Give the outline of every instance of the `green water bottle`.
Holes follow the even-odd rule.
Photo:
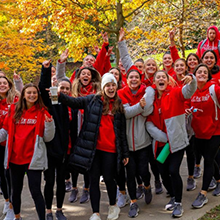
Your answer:
[[[167,158],[170,153],[169,144],[170,143],[166,143],[166,144],[163,148],[159,155],[158,154],[157,161],[158,161],[163,164]]]

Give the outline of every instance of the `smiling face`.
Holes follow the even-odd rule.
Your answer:
[[[216,36],[216,33],[214,29],[209,29],[208,33],[208,37],[211,42],[215,40]]]
[[[70,94],[70,83],[66,81],[61,81],[58,86],[58,92],[62,92],[63,94],[68,95]]]
[[[51,67],[51,77],[55,75],[56,75],[56,68],[55,67]]]
[[[109,72],[113,74],[116,79],[117,82],[119,82],[120,76],[120,72],[116,69],[111,69]]]
[[[117,85],[114,83],[110,82],[106,84],[104,88],[104,92],[106,96],[110,98],[114,98],[117,90]]]
[[[170,54],[165,54],[163,57],[163,63],[164,67],[169,68],[172,66],[173,62],[173,60]]]
[[[8,81],[4,78],[0,78],[0,94],[5,97],[6,96],[8,91],[9,91],[10,87]]]
[[[185,62],[182,60],[177,60],[174,65],[174,69],[177,75],[181,77],[184,77],[186,70],[187,67],[186,66]]]
[[[89,55],[85,57],[83,61],[83,66],[86,67],[92,67],[92,66],[95,62],[95,58],[93,56]]]
[[[133,64],[137,67],[138,71],[139,69],[142,73],[144,69],[144,63],[139,61],[137,62],[136,62]]]
[[[38,99],[38,92],[36,88],[34,87],[28,87],[25,89],[24,96],[25,101],[26,99],[26,103],[28,107],[28,108],[32,107]]]
[[[120,58],[118,66],[120,70],[124,75],[125,73],[126,72],[124,67],[121,61],[121,60]]]
[[[130,89],[136,91],[138,90],[141,83],[140,74],[135,71],[131,71],[128,76],[127,81],[127,83]]]
[[[166,73],[165,73],[161,71],[157,71],[159,72],[155,73],[154,82],[159,93],[161,93],[165,91],[167,87],[169,81],[167,76]]]
[[[198,84],[205,84],[208,80],[208,75],[209,77],[208,70],[205,66],[200,66],[202,67],[199,67],[195,74],[197,81]]]
[[[204,56],[202,60],[202,64],[203,63],[207,65],[209,69],[212,69],[214,66],[216,62],[214,54],[211,52],[207,52]]]
[[[79,79],[83,86],[87,86],[91,81],[92,77],[91,71],[87,69],[83,69],[80,74]]]
[[[157,66],[155,61],[152,59],[151,59],[146,62],[145,63],[145,72],[149,78],[153,76],[157,70]]]
[[[199,64],[198,60],[195,56],[191,55],[190,55],[187,60],[187,64],[189,68],[189,69],[192,73],[193,71],[198,64]]]

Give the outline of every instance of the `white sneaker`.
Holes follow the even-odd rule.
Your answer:
[[[129,199],[127,194],[122,194],[120,191],[119,194],[117,204],[118,207],[121,208],[125,206],[129,203]]]
[[[114,220],[118,219],[120,211],[120,208],[119,207],[114,205],[115,206],[109,206],[108,217],[107,215],[107,220]]]
[[[10,207],[4,219],[2,220],[14,220],[14,216],[15,217],[13,209],[10,209]]]
[[[90,216],[89,220],[101,220],[100,216],[95,213],[94,213]]]
[[[6,214],[8,212],[10,203],[8,202],[10,201],[6,202],[5,202],[3,210],[3,214]]]

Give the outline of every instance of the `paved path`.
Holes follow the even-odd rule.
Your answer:
[[[188,192],[185,190],[186,186],[187,172],[186,162],[185,157],[181,166],[181,174],[184,182],[183,201],[184,215],[179,220],[196,220],[202,216],[208,211],[215,206],[220,204],[220,197],[214,197],[211,192],[208,193],[208,197],[209,201],[202,209],[192,209],[191,204],[196,197],[201,187],[201,182],[202,178],[197,180],[197,184],[198,188],[192,192]],[[169,201],[169,198],[166,198],[166,193],[158,195],[155,194],[153,188],[153,199],[151,204],[147,206],[144,202],[144,199],[138,200],[138,204],[140,208],[140,212],[138,217],[135,219],[140,220],[168,220],[172,219],[171,212],[168,212],[163,209],[165,204]],[[67,193],[65,198],[64,207],[64,211],[68,220],[88,220],[90,215],[92,214],[90,203],[82,204],[79,203],[79,199],[76,203],[69,203],[68,200],[69,193]],[[26,179],[25,179],[23,192],[22,195],[22,214],[23,220],[38,220],[37,215],[34,206],[34,204],[29,192]],[[104,184],[101,184],[102,197],[101,198],[101,208],[100,212],[101,214],[102,220],[106,219],[108,210],[108,202],[106,190]],[[120,220],[128,220],[130,219],[127,215],[129,207],[127,206],[121,209]],[[0,196],[0,220],[4,219],[1,212],[2,212],[4,201],[2,196]],[[80,177],[79,186],[83,184],[82,177]],[[82,192],[82,188],[80,188],[80,193]],[[54,200],[55,203],[55,197]]]

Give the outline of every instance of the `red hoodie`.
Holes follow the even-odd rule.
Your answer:
[[[15,123],[12,117],[14,116],[14,108],[12,108],[12,112],[11,114],[6,116],[3,127],[8,132],[11,137],[13,136],[13,140],[8,141],[8,149],[9,153],[8,157],[8,161],[19,165],[25,164],[29,164],[31,161],[34,151],[36,135],[37,132],[41,132],[38,134],[42,137],[43,137],[44,125],[44,114],[45,114],[49,117],[51,117],[49,113],[45,110],[39,110],[39,109],[35,104],[34,106],[27,110],[23,112],[23,113],[19,122]],[[38,126],[40,126],[40,129],[37,129]]]
[[[216,53],[217,59],[217,65],[220,66],[220,55],[218,49],[218,43],[220,39],[220,34],[217,27],[215,26],[210,26],[207,31],[207,36],[206,41],[202,48],[201,47],[201,46],[203,42],[203,41],[200,42],[198,46],[196,54],[197,54],[199,58],[201,58],[203,54],[206,50],[212,50]],[[216,33],[216,38],[211,42],[208,38],[208,32],[210,29],[214,29]]]
[[[197,138],[204,139],[209,139],[213,136],[216,135],[220,135],[220,121],[215,119],[216,114],[215,111],[215,105],[209,92],[209,88],[212,84],[212,82],[210,81],[206,83],[206,84],[201,90],[197,89],[193,96],[191,98],[190,105],[193,109],[199,109],[195,112],[193,112],[192,124],[191,124]],[[217,85],[215,85],[215,90],[218,100],[220,100],[220,87]],[[218,113],[219,116],[220,114],[220,109],[218,108],[217,107]]]

